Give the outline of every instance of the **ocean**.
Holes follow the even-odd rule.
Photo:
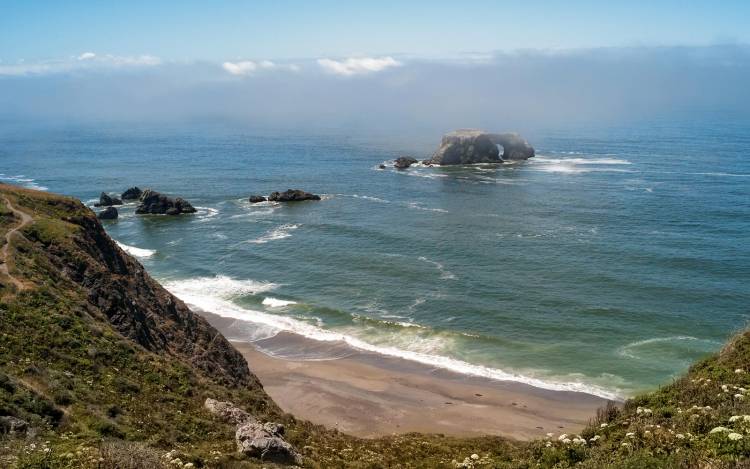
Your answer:
[[[364,132],[272,130],[223,124],[5,124],[0,127],[0,181],[70,195],[92,206],[101,191],[119,193],[134,185],[186,198],[199,209],[195,216],[135,216],[135,204],[123,206],[118,221],[104,223],[109,234],[169,290],[197,309],[236,319],[230,340],[256,341],[287,330],[321,341],[343,341],[354,347],[469,374],[522,382],[550,389],[582,391],[618,399],[667,383],[696,360],[719,349],[731,334],[747,325],[750,308],[750,122],[697,115],[690,118],[532,130],[523,134],[537,148],[537,158],[514,164],[442,168],[378,169],[378,165],[406,153],[424,159],[439,146],[440,133],[368,134]],[[296,187],[323,195],[320,202],[249,204],[247,196]],[[333,352],[301,354],[293,350],[266,350],[270,355],[322,361],[339,357]]]

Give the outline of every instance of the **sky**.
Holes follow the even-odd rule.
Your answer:
[[[282,1],[154,1],[131,0],[127,2],[0,0],[0,59],[6,62],[44,60],[75,55],[92,50],[120,56],[152,55],[171,60],[226,60],[242,58],[293,59],[331,56],[408,54],[438,57],[473,52],[525,49],[566,49],[599,47],[701,45],[721,43],[750,43],[750,2],[745,0],[631,1],[464,1],[331,1]]]
[[[460,127],[519,129],[542,124],[647,118],[659,115],[719,112],[750,114],[750,1],[527,1],[522,2],[462,1],[261,1],[165,2],[132,0],[127,2],[0,0],[0,119],[105,120],[160,120],[164,121],[233,119],[256,125],[422,127],[445,130]]]

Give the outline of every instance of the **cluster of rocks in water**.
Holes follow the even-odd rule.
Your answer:
[[[423,160],[422,164],[429,166],[461,165],[483,163],[502,163],[506,161],[516,161],[525,160],[535,156],[535,149],[517,133],[490,133],[474,129],[464,129],[452,132],[443,136],[440,147],[429,159]],[[417,159],[407,156],[403,156],[394,160],[393,166],[397,169],[406,169],[417,163]],[[497,145],[503,146],[502,156]],[[385,169],[385,165],[380,165],[380,169]]]
[[[257,195],[252,195],[248,198],[250,203],[258,203],[267,201],[276,202],[291,202],[311,200],[321,200],[321,196],[297,189],[289,189],[283,192],[272,192],[268,197]]]
[[[301,455],[283,437],[285,429],[282,424],[271,422],[261,423],[253,416],[229,402],[222,402],[208,397],[203,405],[207,411],[215,415],[224,421],[235,426],[235,440],[238,452],[247,457],[251,457],[280,464],[294,464],[299,465],[303,463]]]
[[[148,189],[144,191],[137,187],[132,187],[123,192],[120,197],[114,197],[104,192],[101,193],[98,203],[94,204],[97,207],[107,207],[96,215],[98,218],[104,220],[113,220],[118,218],[119,214],[116,206],[122,205],[124,200],[132,201],[136,200],[140,202],[135,211],[136,214],[157,214],[174,215],[195,213],[196,209],[187,201],[181,198],[170,198],[156,191]]]

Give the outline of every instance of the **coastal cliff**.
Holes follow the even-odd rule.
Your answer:
[[[521,443],[497,437],[455,438],[438,435],[409,434],[362,440],[285,415],[269,397],[241,354],[215,329],[160,286],[137,261],[121,250],[103,229],[93,212],[74,199],[0,184],[0,467],[96,468],[113,467],[272,467],[276,464],[236,451],[236,422],[227,421],[206,409],[206,402],[231,402],[240,414],[252,416],[252,421],[278,423],[263,425],[264,438],[281,434],[301,455],[292,462],[307,467],[477,467],[590,467],[747,467],[750,449],[750,334],[743,332],[732,338],[721,352],[693,366],[687,375],[658,390],[600,410],[587,427],[575,433],[552,432],[549,437]]]

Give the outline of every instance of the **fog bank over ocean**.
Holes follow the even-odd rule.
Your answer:
[[[147,55],[124,57],[86,51],[79,56],[33,63],[0,63],[0,119],[13,122],[19,119],[82,121],[137,121],[141,122],[236,121],[248,126],[280,128],[334,128],[366,131],[441,131],[459,127],[523,130],[585,122],[606,122],[711,112],[747,114],[750,107],[750,47],[743,45],[718,45],[701,47],[634,47],[550,51],[542,50],[468,54],[429,58],[399,54],[337,58],[324,57],[278,61],[261,58],[230,59],[224,62],[180,62]]]

